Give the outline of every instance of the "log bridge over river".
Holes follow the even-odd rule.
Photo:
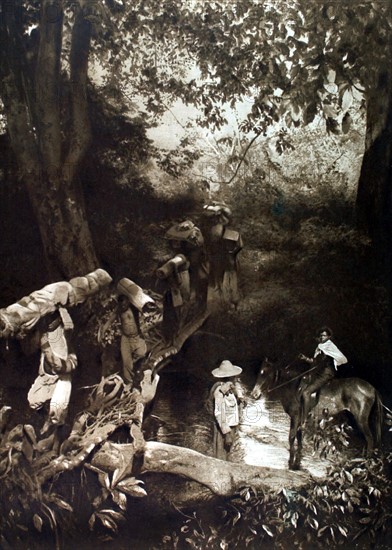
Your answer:
[[[310,475],[306,472],[293,472],[271,467],[222,461],[185,447],[154,441],[145,441],[143,426],[146,405],[154,399],[160,377],[159,372],[181,348],[184,343],[208,319],[209,307],[182,325],[169,346],[160,341],[146,359],[141,371],[142,378],[137,388],[128,385],[116,374],[103,378],[99,384],[92,388],[86,406],[75,416],[70,434],[63,442],[56,442],[55,433],[41,439],[30,424],[19,424],[3,434],[0,445],[0,476],[6,475],[17,464],[24,463],[26,472],[43,488],[50,482],[56,482],[60,475],[76,468],[86,467],[97,474],[97,480],[102,490],[101,499],[94,500],[94,506],[97,510],[111,494],[117,503],[126,501],[126,495],[133,497],[145,496],[146,492],[141,486],[140,476],[149,472],[172,474],[191,480],[209,490],[211,495],[230,496],[249,486],[257,490],[279,490],[284,487],[298,488],[309,483]],[[5,337],[20,334],[32,328],[40,317],[60,306],[67,307],[80,303],[110,283],[111,277],[101,269],[93,274],[64,283],[55,283],[0,311],[1,335]],[[120,428],[128,432],[128,443],[119,443],[116,439],[116,433]],[[184,495],[177,495],[178,501],[184,504]]]

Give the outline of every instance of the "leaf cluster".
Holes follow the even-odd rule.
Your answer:
[[[177,178],[185,173],[201,156],[201,152],[196,148],[194,143],[187,137],[181,139],[179,145],[174,149],[168,151],[160,149],[161,150],[156,149],[156,154],[158,157],[158,165],[168,174]]]
[[[323,548],[327,545],[332,548],[350,544],[358,544],[363,547],[375,540],[388,540],[392,526],[390,508],[392,493],[390,476],[391,455],[376,455],[369,459],[355,459],[331,468],[327,479],[299,491],[283,489],[275,493],[258,494],[251,488],[245,488],[240,494],[223,505],[220,510],[220,517],[214,519],[212,525],[207,513],[188,512],[186,520],[179,518],[180,522],[179,527],[169,535],[164,536],[158,548],[197,549],[241,547],[242,548],[273,548],[302,547]]]
[[[97,528],[97,522],[104,530],[103,540],[111,540],[112,536],[118,535],[119,525],[126,520],[125,513],[127,509],[127,495],[138,498],[148,495],[142,486],[143,482],[129,475],[129,467],[122,457],[122,462],[119,467],[113,473],[111,477],[107,472],[91,465],[88,465],[89,469],[93,471],[97,474],[100,485],[100,494],[92,500],[93,513],[91,515],[88,522],[89,529],[92,531]]]
[[[38,477],[39,468],[51,460],[53,453],[44,450],[45,441],[37,444],[35,432],[31,425],[16,425],[2,440],[0,446],[0,476],[2,483],[2,497],[0,501],[0,535],[1,545],[6,548],[23,547],[28,541],[32,548],[39,547],[45,537],[50,537],[58,543],[63,529],[75,529],[74,507],[61,495],[61,487],[43,486]]]
[[[336,110],[341,108],[342,116],[347,112],[353,97],[373,91],[380,85],[379,78],[387,63],[387,37],[390,31],[392,18],[389,4],[379,2],[361,2],[354,15],[349,3],[335,3],[320,11],[319,6],[296,0],[289,3],[276,2],[268,4],[245,1],[228,4],[223,1],[193,5],[186,3],[179,5],[167,0],[158,6],[152,1],[134,7],[133,12],[124,18],[124,26],[132,35],[128,40],[147,45],[139,51],[139,60],[134,54],[132,76],[138,90],[149,95],[148,109],[157,114],[163,98],[170,100],[180,98],[186,103],[193,103],[203,110],[203,116],[198,122],[203,126],[209,124],[221,127],[225,120],[221,106],[227,101],[233,106],[248,96],[252,98],[251,111],[247,120],[247,130],[252,131],[257,123],[264,132],[271,123],[284,119],[288,126],[311,122],[319,110],[325,118],[328,132],[338,133],[341,122],[337,121]],[[186,69],[187,62],[198,69],[200,78],[188,76],[192,71],[181,72],[180,68]],[[343,133],[349,130],[350,122],[347,116],[342,127]],[[141,68],[144,62],[143,70],[135,71],[135,65]]]
[[[352,432],[352,427],[347,424],[347,422],[339,422],[336,417],[332,417],[326,412],[318,422],[312,434],[313,444],[315,452],[318,452],[321,458],[331,458],[340,454],[344,448],[347,448],[350,444],[350,432]]]

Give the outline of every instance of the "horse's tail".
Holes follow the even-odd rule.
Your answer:
[[[381,444],[382,431],[383,419],[383,407],[381,398],[380,394],[376,390],[375,401],[372,410],[372,415],[373,427],[375,435],[375,445],[378,446]]]

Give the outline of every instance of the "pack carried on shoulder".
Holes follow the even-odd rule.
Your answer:
[[[235,254],[239,252],[243,248],[243,244],[241,236],[239,232],[232,229],[226,227],[223,234],[222,238],[224,242],[226,250],[231,254]]]
[[[133,306],[137,308],[140,311],[142,311],[144,306],[148,303],[154,303],[154,300],[150,296],[145,293],[141,287],[131,280],[127,278],[122,278],[117,285],[117,289],[118,293],[127,296]]]

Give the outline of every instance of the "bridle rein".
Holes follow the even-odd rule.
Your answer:
[[[313,371],[318,367],[314,366],[306,371],[282,383],[267,390],[266,389],[267,393],[269,393],[287,385],[292,382],[300,378]],[[292,363],[281,369],[280,370],[286,370],[294,363]],[[278,370],[277,370],[275,375],[274,380],[277,381],[279,370]]]

